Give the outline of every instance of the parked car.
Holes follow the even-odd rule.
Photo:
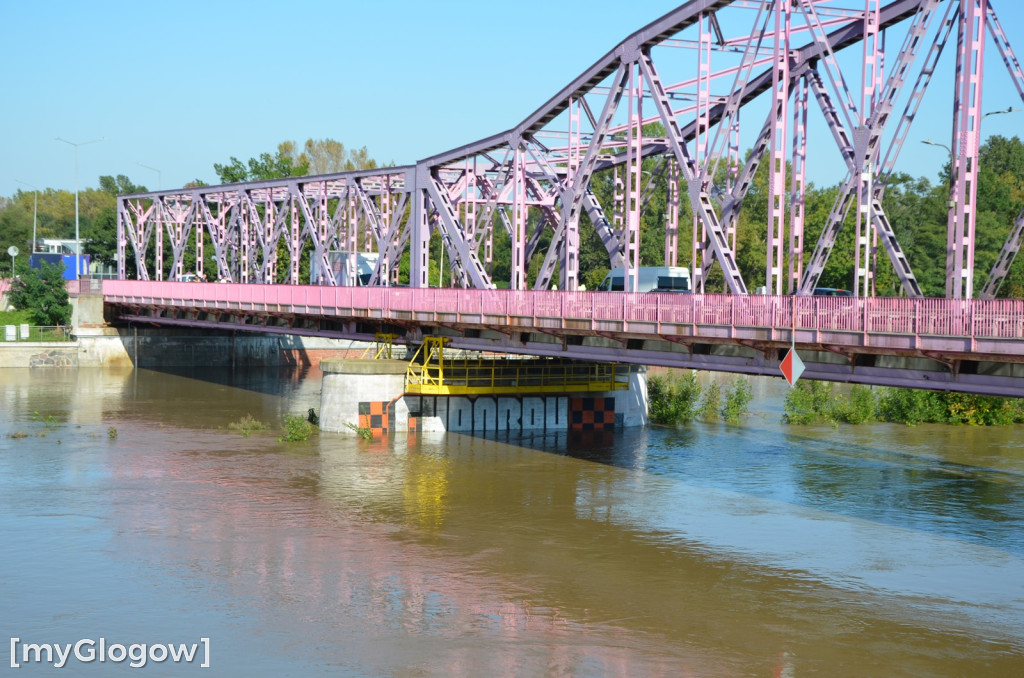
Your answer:
[[[813,296],[831,296],[852,297],[853,295],[852,291],[839,288],[834,288],[816,287],[813,292]]]

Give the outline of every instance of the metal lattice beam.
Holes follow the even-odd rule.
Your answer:
[[[960,298],[972,295],[977,175],[986,28],[1024,102],[1024,75],[989,0],[864,0],[860,6],[835,0],[691,0],[626,37],[512,129],[434,155],[408,166],[121,196],[118,203],[118,275],[126,278],[130,256],[140,279],[178,278],[193,255],[200,274],[207,256],[219,278],[239,282],[300,282],[300,262],[310,256],[321,285],[353,285],[357,253],[377,254],[371,285],[395,284],[401,259],[408,254],[411,286],[429,286],[430,234],[438,229],[454,285],[492,288],[493,241],[507,237],[512,256],[510,287],[577,289],[580,279],[581,216],[585,211],[612,267],[625,267],[631,280],[642,263],[639,244],[644,229],[664,227],[664,262],[678,263],[679,251],[689,251],[695,284],[700,290],[714,263],[722,267],[728,292],[747,293],[736,249],[740,209],[749,202],[755,173],[768,159],[768,221],[764,255],[766,288],[812,291],[831,256],[850,208],[858,204],[855,271],[858,293],[872,294],[876,243],[884,248],[907,296],[922,296],[912,268],[882,207],[882,195],[955,25],[959,30],[952,123],[954,156],[948,236],[947,295]],[[807,151],[820,145],[807,116],[820,117],[848,173],[810,257],[805,257],[804,192],[816,169]],[[981,294],[995,295],[1024,239],[1024,227],[1018,219]],[[610,219],[600,203],[612,200],[609,177],[621,177],[622,220]],[[691,247],[679,243],[684,186],[694,226]],[[645,216],[655,194],[664,195],[665,215],[654,227]],[[884,52],[883,35],[902,37],[901,49]],[[346,276],[336,276],[330,261],[347,260]],[[751,151],[742,165],[739,156],[742,137]],[[857,59],[844,59],[844,50],[859,47]],[[903,110],[895,125],[888,124],[898,104]],[[673,58],[684,49],[694,57]]]

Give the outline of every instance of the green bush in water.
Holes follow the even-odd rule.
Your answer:
[[[284,417],[284,435],[278,439],[278,442],[299,442],[307,440],[313,432],[315,428],[307,419],[301,416],[286,414]]]
[[[722,396],[720,387],[717,383],[712,382],[703,389],[699,411],[699,415],[702,420],[710,422],[717,421],[722,415]]]
[[[837,396],[832,404],[832,412],[834,420],[852,424],[860,424],[875,420],[876,416],[876,400],[873,391],[867,386],[856,384],[850,388],[848,395],[844,396]]]
[[[748,412],[749,404],[753,398],[751,388],[748,381],[742,378],[736,378],[731,381],[725,395],[725,403],[722,411],[722,415],[726,423],[733,425],[738,425]]]
[[[1017,398],[1007,398],[948,392],[937,392],[898,388],[887,388],[882,390],[878,406],[879,418],[886,421],[915,425],[923,423],[940,423],[993,426],[1024,422],[1024,400]]]
[[[666,376],[652,376],[648,380],[649,417],[652,422],[669,425],[676,425],[689,422],[696,417],[702,389],[697,382],[695,372],[689,372],[684,377]]]
[[[829,382],[801,380],[788,393],[785,401],[784,408],[783,422],[796,425],[809,425],[827,423],[836,423],[833,412],[834,408],[833,384]]]

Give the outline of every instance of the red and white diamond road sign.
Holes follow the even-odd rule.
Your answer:
[[[780,366],[782,373],[791,387],[797,382],[805,368],[794,347],[792,347],[787,353],[783,359]]]

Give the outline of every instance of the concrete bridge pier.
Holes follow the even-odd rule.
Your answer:
[[[350,425],[369,428],[376,433],[381,432],[408,431],[409,408],[403,399],[408,362],[396,360],[325,359],[320,362],[322,377],[320,428],[326,431],[339,432],[352,431]]]
[[[354,360],[326,359],[321,361],[322,379],[320,426],[322,430],[334,432],[353,432],[353,426],[369,429],[376,438],[390,433],[420,431],[482,433],[508,433],[529,430],[567,431],[601,431],[646,425],[648,421],[646,368],[642,366],[629,367],[629,389],[596,392],[494,393],[490,392],[454,395],[420,395],[405,392],[407,362],[396,360]]]

